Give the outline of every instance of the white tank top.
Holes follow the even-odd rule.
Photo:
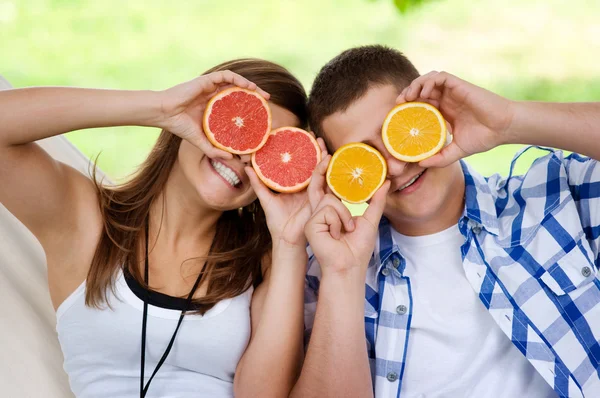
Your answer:
[[[109,289],[108,298],[111,307],[100,310],[85,306],[85,282],[62,303],[57,311],[57,332],[64,356],[64,368],[69,377],[71,388],[78,398],[128,398],[139,396],[140,378],[141,333],[143,309],[143,303],[129,287],[121,271],[116,281],[114,295]],[[233,377],[238,363],[248,344],[251,332],[250,315],[252,288],[237,297],[221,301],[203,315],[186,315],[181,326],[169,356],[152,381],[146,397],[209,397],[214,398],[233,397]],[[145,377],[146,383],[167,346],[179,319],[180,311],[148,305]]]

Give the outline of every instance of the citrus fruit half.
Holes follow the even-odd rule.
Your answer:
[[[210,99],[205,110],[203,120],[203,129],[210,142],[216,147],[234,154],[248,154],[256,151],[264,145],[271,129],[271,113],[267,101],[257,92],[235,87],[220,92]]]
[[[278,192],[288,193],[297,192],[303,189],[309,184],[313,171],[322,158],[318,143],[311,134],[299,128],[289,127],[282,127],[271,132],[265,145],[252,155],[252,165],[258,177],[270,188]]]
[[[362,203],[368,201],[383,184],[385,181],[387,173],[387,165],[382,155],[374,148],[368,145],[360,143],[352,143],[340,147],[334,154],[328,166],[326,177],[327,184],[335,195],[346,202],[354,204]]]
[[[400,160],[407,162],[418,162],[432,156],[441,150],[446,140],[447,130],[445,120],[439,111],[433,106],[427,103],[417,102],[409,102],[397,106],[389,112],[382,126],[382,136],[383,142],[390,154]]]

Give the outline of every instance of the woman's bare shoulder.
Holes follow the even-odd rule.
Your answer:
[[[67,186],[71,209],[62,221],[52,229],[48,235],[44,237],[43,247],[47,257],[49,286],[53,305],[57,308],[86,278],[100,238],[103,230],[104,224],[96,187],[92,181],[75,169],[66,166],[65,175],[69,182]]]

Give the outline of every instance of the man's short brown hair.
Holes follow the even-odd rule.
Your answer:
[[[355,101],[360,98],[373,86],[392,84],[402,89],[419,76],[417,69],[400,51],[382,45],[370,45],[350,49],[343,52],[324,65],[315,78],[309,97],[308,107],[309,111],[309,123],[312,130],[318,137],[323,137],[327,143],[322,126],[323,120],[327,117],[339,111],[343,112]]]

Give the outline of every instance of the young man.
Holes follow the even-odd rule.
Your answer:
[[[600,281],[597,276],[600,235],[600,168],[596,159],[600,159],[600,103],[548,104],[510,101],[449,74],[433,72],[420,77],[412,64],[398,51],[377,45],[346,50],[323,67],[315,80],[309,100],[312,129],[327,142],[330,152],[349,142],[364,142],[377,148],[388,161],[388,182],[377,192],[364,216],[353,218],[341,202],[326,192],[324,176],[329,156],[318,166],[308,191],[314,214],[305,229],[312,251],[306,279],[305,309],[307,334],[310,338],[303,371],[293,394],[302,397],[583,397],[600,397]],[[392,158],[382,143],[380,129],[385,116],[397,102],[424,100],[437,106],[450,124],[454,139],[442,152],[418,164],[408,164]],[[552,151],[535,162],[525,176],[483,178],[460,158],[509,142],[563,148],[592,158]]]

